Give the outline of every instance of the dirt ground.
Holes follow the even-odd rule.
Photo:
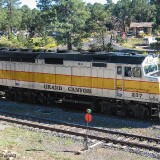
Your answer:
[[[108,148],[98,147],[83,153],[79,155],[76,155],[76,152],[82,150],[84,147],[82,142],[80,141],[76,141],[72,139],[68,138],[62,138],[54,136],[53,135],[52,133],[47,133],[36,131],[29,131],[28,129],[24,129],[14,126],[7,125],[3,124],[0,123],[0,160],[55,160],[149,160],[153,158],[149,158],[131,153],[114,149]]]

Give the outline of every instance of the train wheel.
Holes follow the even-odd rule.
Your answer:
[[[30,94],[30,102],[34,104],[37,104],[38,102],[37,94],[39,93],[33,92]]]
[[[146,119],[148,119],[149,115],[149,111],[146,107],[146,111],[145,109],[143,117]]]
[[[51,106],[53,104],[54,100],[52,95],[48,93],[47,95],[46,93],[46,105]]]
[[[95,100],[97,101],[93,101],[90,108],[91,108],[93,112],[100,112],[101,109],[100,102],[99,100]]]
[[[46,101],[45,96],[46,98],[45,94],[41,93],[38,95],[37,94],[38,98],[37,96],[38,103],[43,104],[45,104]]]
[[[16,97],[15,91],[13,91],[9,90],[5,92],[5,95],[6,99],[10,100],[11,101],[15,101],[15,95]]]
[[[138,118],[147,118],[149,115],[149,111],[145,106],[141,105],[137,105],[135,111],[135,117]]]
[[[16,91],[16,93],[15,100],[19,102],[22,102],[24,98],[23,93],[22,91]]]
[[[120,100],[116,102],[117,106],[117,115],[120,116],[126,116],[127,110],[126,105],[123,100]]]
[[[111,113],[111,107],[108,103],[107,101],[101,101],[100,104],[102,114],[103,113],[107,113],[107,114]]]

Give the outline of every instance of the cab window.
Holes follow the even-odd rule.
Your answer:
[[[141,72],[141,68],[139,67],[135,67],[132,69],[133,75],[133,77],[140,78],[141,78],[142,74]]]
[[[124,72],[125,70],[124,76],[127,77],[131,77],[132,75],[131,67],[125,67]]]
[[[145,66],[144,67],[145,74],[153,72],[158,70],[158,68],[156,64],[154,64]]]
[[[117,66],[117,73],[118,75],[122,75],[122,66]]]

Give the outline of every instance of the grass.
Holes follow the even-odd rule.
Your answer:
[[[0,146],[2,146],[6,148],[10,148],[10,149],[14,146],[16,145],[18,148],[22,146],[26,148],[26,150],[29,148],[34,146],[39,147],[38,141],[42,139],[43,137],[42,135],[35,132],[27,131],[24,132],[24,130],[19,128],[14,128],[10,127],[5,129],[1,132],[0,141]],[[24,141],[28,141],[29,143],[28,145],[26,142],[23,144]]]
[[[143,44],[143,38],[129,38],[121,45],[128,48],[136,48],[136,46]]]
[[[51,157],[54,157],[54,159],[61,159],[61,154],[57,152],[54,153],[51,146],[55,144],[61,143],[61,138],[50,136],[47,135],[43,133],[35,132],[27,130],[26,130],[19,128],[10,127],[6,128],[0,132],[0,151],[3,150],[16,150],[17,153],[18,151],[20,158],[21,156],[30,157],[35,157],[38,155],[36,154],[44,155],[48,154],[48,159],[51,159]],[[73,144],[73,141],[70,139],[65,139],[63,143],[64,143],[64,146],[69,146]]]
[[[74,155],[74,152],[82,149],[83,148],[82,144],[77,143],[73,140],[69,138],[61,138],[53,136],[48,133],[37,132],[35,131],[31,131],[24,129],[12,126],[13,127],[7,126],[5,129],[0,123],[0,127],[3,128],[0,132],[0,160],[6,160],[5,158],[1,157],[1,151],[7,150],[12,152],[15,153],[18,160],[22,159],[23,160],[35,159],[42,160],[85,160],[83,159],[91,160],[89,159],[96,160],[104,160],[108,159],[113,160],[121,160],[119,159],[128,160],[135,160],[133,159],[142,160],[150,160],[150,158],[145,157],[134,154],[127,152],[110,149],[99,148],[91,150],[88,152],[84,153],[80,155]]]

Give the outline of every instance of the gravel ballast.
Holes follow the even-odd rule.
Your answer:
[[[4,111],[26,115],[36,117],[45,118],[50,120],[54,120],[62,122],[72,123],[80,125],[86,125],[85,116],[85,112],[75,111],[70,111],[67,109],[55,107],[54,108],[37,105],[27,104],[2,100],[1,102],[0,100],[0,111]],[[119,130],[122,132],[132,133],[140,135],[153,137],[160,138],[160,126],[152,121],[144,121],[124,118],[111,116],[92,113],[93,119],[91,123],[89,123],[89,126],[101,128],[103,128],[115,130]],[[62,153],[62,157],[59,159],[64,159],[65,155],[69,156],[68,160],[69,159],[94,159],[104,160],[109,159],[128,159],[152,159],[145,157],[148,155],[143,155],[143,153],[139,155],[132,153],[128,150],[125,151],[106,147],[101,147],[93,149],[87,153],[81,155],[77,156],[76,157],[75,152],[82,149],[83,147],[82,139],[80,137],[78,142],[75,137],[68,137],[57,133],[57,137],[61,139],[63,141],[62,139],[71,139],[73,142],[75,146],[65,148],[64,144],[59,146],[60,151],[62,148],[65,149],[59,152],[61,153]],[[5,124],[0,124],[0,133],[8,128]],[[52,152],[59,153],[57,150],[56,152],[57,147],[53,147],[56,149],[53,151],[52,149],[51,154],[54,153]],[[48,153],[48,147],[43,153],[48,155],[49,154],[45,152],[47,151]],[[50,146],[50,142],[45,143],[49,145],[46,146]],[[157,157],[152,156],[148,156],[157,159]],[[5,149],[0,147],[2,151]],[[16,151],[12,149],[11,149],[11,151]],[[84,156],[87,154],[87,158]],[[46,134],[44,133],[38,133],[41,134]],[[44,144],[42,145],[44,148]],[[31,131],[34,132],[36,131]]]

